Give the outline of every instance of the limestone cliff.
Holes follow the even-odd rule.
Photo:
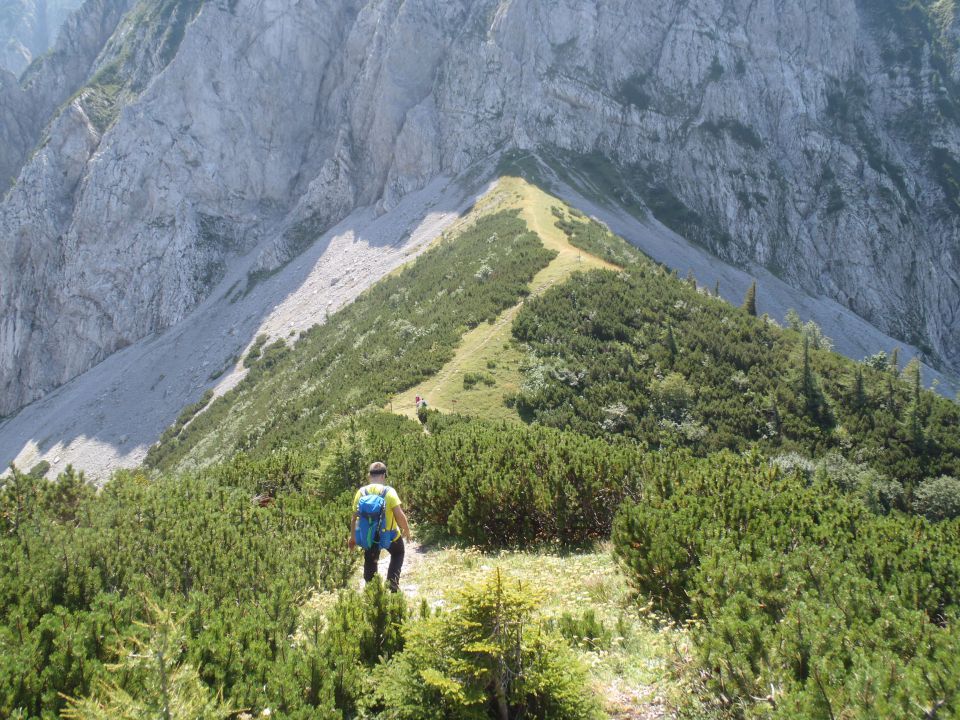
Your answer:
[[[56,42],[47,54],[32,64],[19,80],[0,68],[0,176],[0,192],[5,192],[15,181],[25,162],[37,148],[45,143],[47,124],[62,112],[66,101],[80,89],[94,73],[99,73],[97,61],[131,4],[132,0],[88,0],[79,11],[67,17]],[[88,89],[84,96],[91,97],[94,91]]]
[[[892,0],[524,0],[159,0],[134,4],[99,50],[72,102],[31,110],[48,129],[0,207],[0,414],[10,413],[130,343],[177,323],[208,295],[239,256],[258,247],[260,271],[269,271],[298,253],[325,229],[358,206],[377,204],[383,211],[439,175],[456,175],[510,150],[535,151],[571,181],[656,218],[734,265],[761,264],[800,289],[836,299],[885,331],[922,348],[930,360],[960,371],[960,94],[953,3],[943,0],[903,10]],[[83,10],[105,18],[123,6],[118,0],[89,0]],[[22,134],[4,99],[0,137]],[[0,99],[17,91],[0,77]],[[40,86],[26,74],[21,93]]]

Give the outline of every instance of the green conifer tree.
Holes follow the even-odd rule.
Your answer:
[[[742,308],[750,315],[756,317],[757,315],[757,284],[755,280],[748,290],[743,303]]]
[[[822,426],[826,425],[830,420],[827,402],[813,369],[810,355],[811,345],[809,336],[804,335],[803,342],[803,352],[801,376],[800,393],[804,401],[804,406],[807,414]]]
[[[792,330],[798,332],[802,332],[803,328],[803,324],[799,315],[795,309],[791,308],[787,311],[785,318],[788,327]]]
[[[907,365],[903,372],[904,379],[909,383],[911,396],[905,419],[909,435],[914,446],[918,450],[925,444],[925,435],[922,404],[922,389],[921,366],[919,359],[915,357]]]
[[[672,325],[668,325],[666,333],[665,343],[671,360],[672,361],[676,358],[678,350]]]
[[[809,405],[813,395],[814,383],[813,374],[810,361],[810,342],[809,337],[804,336],[803,341],[803,355],[802,378],[802,388],[803,394]]]
[[[885,400],[886,409],[892,413],[895,418],[899,418],[900,416],[899,412],[900,408],[897,401],[895,384],[893,375],[887,372],[886,377],[886,402]]]
[[[900,348],[896,347],[892,352],[890,356],[889,363],[889,369],[896,374],[899,370],[899,360]]]
[[[905,379],[910,383],[911,391],[911,398],[914,403],[919,403],[921,398],[922,384],[921,364],[918,357],[914,357],[907,365],[904,370]]]
[[[510,720],[526,717],[548,717],[560,720],[598,720],[603,716],[587,687],[585,671],[562,639],[548,631],[537,612],[543,597],[525,586],[510,581],[497,568],[483,584],[465,586],[452,610],[417,624],[408,635],[405,649],[388,664],[376,690],[391,710],[390,716],[402,720],[432,720],[436,718],[492,718]]]
[[[62,711],[62,717],[74,720],[139,720],[143,718],[174,720],[189,718],[196,720],[225,720],[236,712],[224,704],[221,698],[204,685],[197,672],[185,659],[185,631],[169,611],[152,604],[149,611],[153,619],[146,627],[149,637],[145,639],[134,637],[117,653],[121,659],[110,674],[117,679],[102,683],[89,698],[68,698],[67,708]]]
[[[778,436],[782,431],[782,419],[776,396],[771,396],[769,413],[770,421],[773,430]]]
[[[859,364],[856,369],[853,396],[853,402],[854,406],[857,410],[861,410],[866,407],[866,393],[864,383],[863,372],[862,368]]]

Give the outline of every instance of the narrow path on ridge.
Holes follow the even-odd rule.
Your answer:
[[[543,617],[549,620],[568,614],[577,617],[589,610],[617,636],[611,648],[580,647],[576,650],[589,670],[591,682],[610,717],[619,720],[662,720],[675,717],[673,699],[687,692],[671,675],[678,648],[686,643],[686,635],[675,629],[658,630],[637,611],[625,580],[615,565],[609,547],[599,547],[592,552],[557,554],[537,550],[488,552],[473,548],[422,545],[415,540],[407,545],[400,584],[413,616],[418,618],[422,603],[435,610],[455,601],[456,591],[468,584],[477,583],[499,566],[507,576],[544,591]],[[388,410],[415,419],[417,395],[426,399],[432,409],[498,420],[521,421],[514,410],[505,406],[505,397],[519,390],[525,353],[512,342],[512,323],[523,306],[523,301],[502,312],[492,323],[484,323],[464,334],[452,360],[430,379],[391,400]],[[466,218],[450,229],[452,235],[482,215],[515,208],[529,227],[556,256],[529,284],[530,297],[536,297],[582,270],[620,268],[574,246],[556,223],[555,207],[569,214],[568,205],[519,178],[502,178]],[[478,382],[471,390],[465,387],[464,376],[470,373],[485,376],[490,382]],[[378,565],[381,576],[386,577],[390,556],[383,552]],[[350,587],[362,588],[362,570],[358,570]]]
[[[430,407],[445,412],[458,412],[490,419],[519,421],[516,412],[504,405],[505,398],[518,391],[522,375],[521,368],[525,358],[522,352],[510,343],[512,323],[523,305],[523,300],[500,314],[493,323],[483,323],[464,335],[453,359],[431,378],[408,391],[395,396],[387,406],[390,411],[412,418],[416,416],[416,396],[426,398]],[[529,229],[538,235],[545,247],[555,251],[557,255],[548,266],[535,275],[529,286],[531,298],[541,295],[556,284],[566,281],[577,271],[596,269],[618,269],[618,267],[572,245],[566,235],[556,224],[553,207],[569,211],[565,203],[521,179],[508,177],[500,180],[493,190],[479,202],[460,227],[469,223],[472,218],[503,210],[519,210]],[[489,383],[481,382],[468,391],[464,386],[462,377],[470,372],[488,377]]]

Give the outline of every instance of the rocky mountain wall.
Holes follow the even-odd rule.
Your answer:
[[[67,17],[56,42],[46,55],[36,61],[19,79],[0,68],[0,141],[0,191],[6,192],[16,181],[17,176],[33,152],[45,143],[49,123],[56,120],[69,99],[87,82],[98,68],[97,61],[131,4],[131,0],[88,0],[79,11]]]

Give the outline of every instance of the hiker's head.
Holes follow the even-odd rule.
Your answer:
[[[387,469],[385,464],[379,461],[371,464],[369,470],[369,477],[372,482],[380,482],[384,480],[387,473]]]

